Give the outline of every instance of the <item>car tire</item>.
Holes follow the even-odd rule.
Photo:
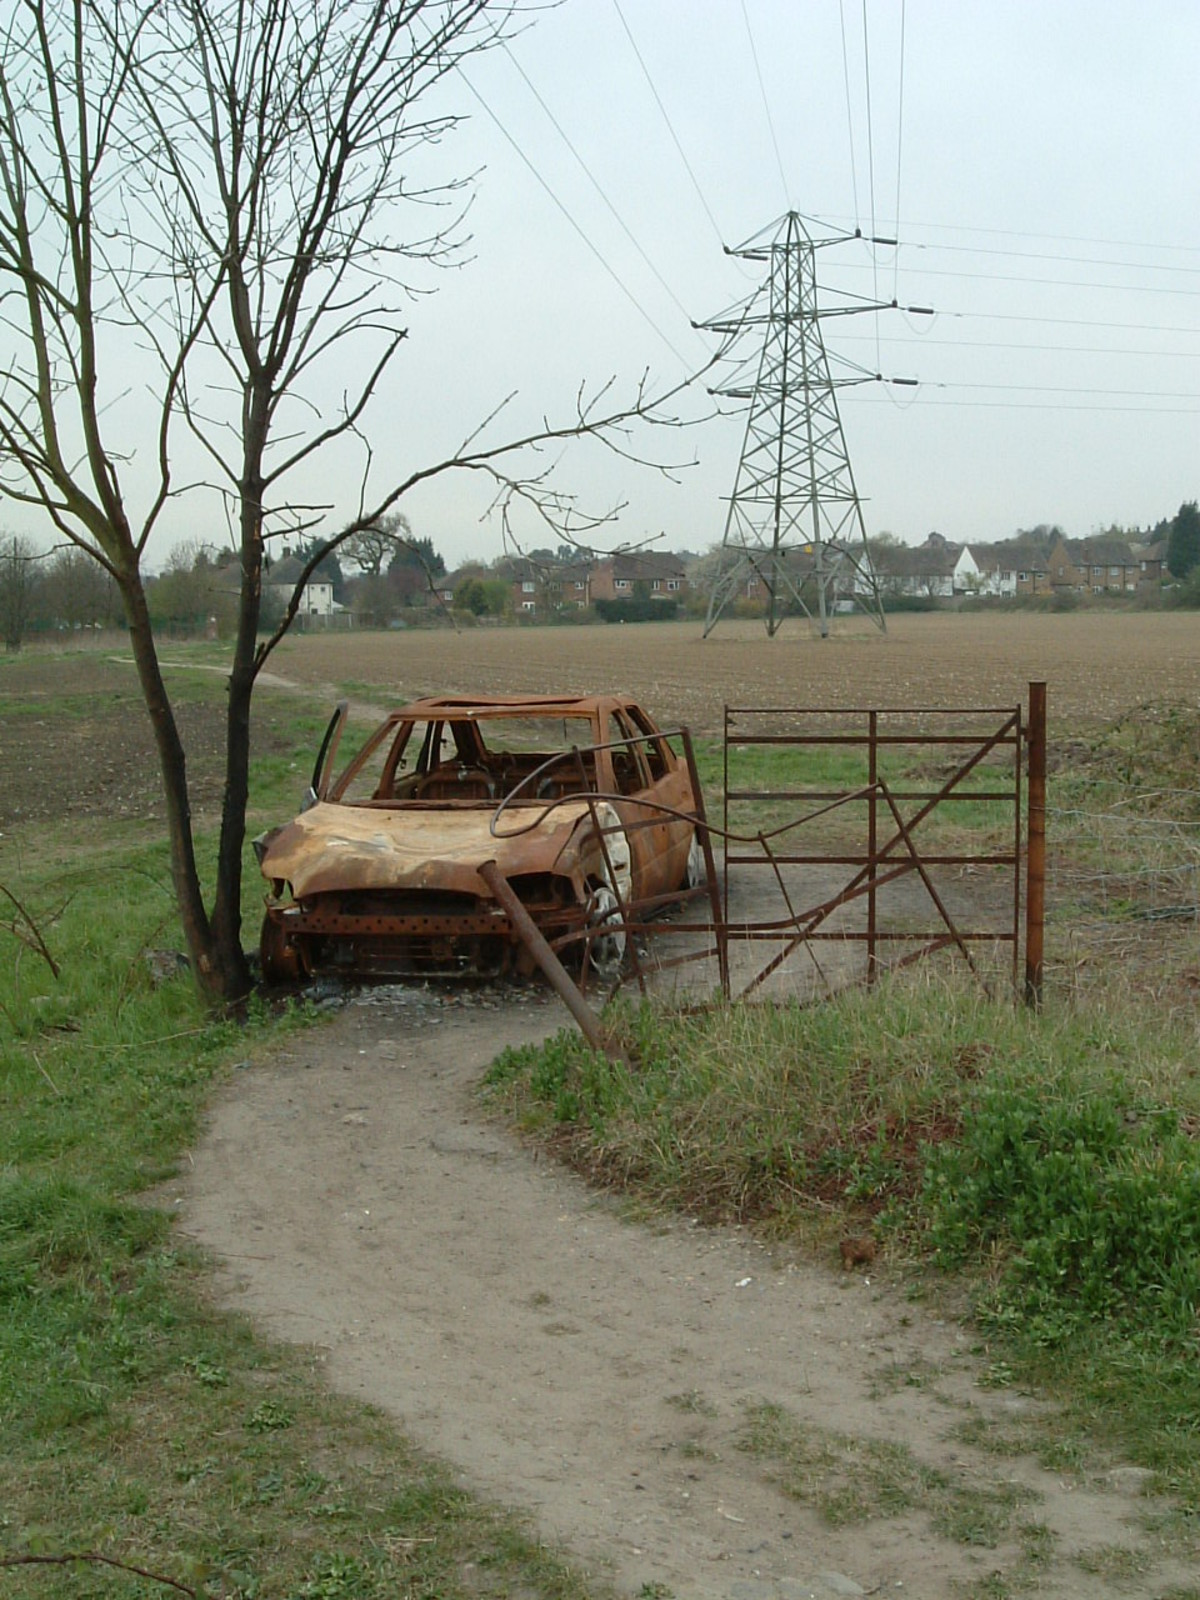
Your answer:
[[[706,863],[698,829],[694,829],[687,856],[684,879],[684,887],[690,890],[704,885],[707,879]]]
[[[627,937],[617,896],[609,884],[602,882],[593,886],[590,902],[590,923],[587,950],[587,962],[593,972],[602,979],[614,979],[620,974],[626,955]],[[605,931],[606,925],[614,922],[618,925]]]

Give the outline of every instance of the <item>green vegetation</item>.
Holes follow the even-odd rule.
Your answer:
[[[390,1600],[394,1595],[583,1597],[584,1585],[513,1519],[475,1503],[439,1466],[418,1456],[385,1418],[327,1391],[313,1353],[274,1348],[210,1305],[207,1265],[172,1233],[169,1214],[152,1191],[178,1170],[212,1090],[287,1030],[315,1023],[304,1007],[272,1015],[253,1003],[242,1020],[215,1020],[171,959],[151,964],[146,952],[178,941],[165,848],[145,842],[147,823],[91,816],[5,827],[1,840],[0,991],[0,1560],[85,1554],[107,1560],[4,1568],[2,1591],[14,1600],[144,1600],[176,1590],[123,1569],[134,1566],[221,1600]],[[259,704],[254,812],[265,819],[288,815],[307,776],[325,712],[265,694]],[[116,762],[122,728],[137,726],[133,709],[100,696],[90,708],[94,743]],[[28,707],[36,661],[7,663],[0,679],[0,719]],[[195,672],[185,687],[200,714],[220,703],[222,676]],[[46,767],[39,776],[67,807],[85,789]],[[86,705],[40,702],[42,716],[88,721]],[[107,688],[112,668],[88,659],[84,672]],[[255,916],[255,873],[247,873],[247,917]]]
[[[762,1462],[787,1495],[812,1506],[831,1526],[846,1526],[917,1510],[929,1515],[932,1530],[958,1543],[993,1548],[1019,1531],[1018,1513],[1035,1498],[1012,1481],[988,1487],[973,1484],[960,1473],[955,1479],[920,1462],[906,1446],[888,1441],[852,1437],[802,1423],[778,1405],[758,1404],[748,1408],[739,1447]]]
[[[185,978],[145,954],[178,938],[166,856],[147,821],[158,801],[144,779],[123,816],[94,804],[97,779],[139,767],[133,732],[142,728],[127,669],[81,657],[43,694],[35,659],[3,664],[0,710],[10,752],[51,716],[65,752],[59,772],[36,769],[22,798],[51,787],[57,809],[31,824],[0,818],[0,1106],[0,1555],[91,1553],[144,1568],[223,1600],[371,1600],[372,1596],[583,1595],[583,1585],[516,1522],[477,1505],[374,1413],[327,1394],[312,1353],[272,1348],[209,1304],[205,1263],[177,1241],[152,1191],[175,1173],[214,1088],[288,1029],[316,1024],[304,1009],[215,1021]],[[1180,1506],[1162,1532],[1189,1538],[1200,1499],[1194,1420],[1200,1413],[1200,1079],[1196,1078],[1194,1008],[1141,1007],[1123,991],[1034,1016],[924,973],[810,1008],[769,1005],[681,1014],[645,1007],[613,1010],[630,1065],[593,1055],[573,1032],[500,1058],[488,1081],[490,1098],[590,1177],[645,1210],[748,1223],[835,1262],[841,1233],[871,1233],[884,1275],[903,1270],[912,1294],[970,1300],[983,1370],[996,1385],[1035,1384],[1061,1404],[1048,1424],[1039,1410],[998,1433],[994,1420],[965,1415],[960,1437],[984,1449],[1035,1451],[1044,1466],[1075,1474],[1105,1448],[1152,1469]],[[921,1507],[941,1535],[984,1548],[1017,1545],[1030,1583],[1049,1539],[1021,1494],[947,1482],[906,1451],[805,1426],[778,1407],[754,1407],[746,1416],[741,1445],[784,1489],[836,1524]],[[1055,779],[1056,804],[1169,825],[1173,857],[1187,856],[1200,756],[1195,712],[1147,706],[1084,747]],[[263,691],[256,701],[251,829],[292,813],[330,707]],[[225,687],[211,648],[188,648],[168,667],[177,699],[199,733],[194,781],[205,862],[215,842],[202,825],[220,794],[204,755]],[[143,1600],[163,1587],[118,1568],[33,1566],[5,1571],[5,1594],[33,1600],[85,1595]],[[1148,881],[1127,824],[1101,841],[1072,826],[1071,860],[1124,883],[1129,919],[1145,910]],[[790,784],[790,770],[770,748],[747,752],[749,788]],[[804,772],[818,788],[857,781],[853,759],[835,750]],[[910,1363],[877,1374],[879,1389],[935,1384],[938,1372]],[[1135,1557],[1116,1545],[1089,1556],[1094,1572],[1133,1577]],[[668,1402],[683,1415],[712,1417],[702,1389],[683,1387]],[[709,792],[719,794],[719,746],[697,751]],[[257,922],[258,873],[246,875],[247,936]],[[5,768],[10,806],[23,761]],[[914,787],[937,774],[905,768]]]
[[[1077,1419],[1131,1459],[1154,1469],[1189,1507],[1200,1506],[1200,1467],[1194,1447],[1194,1418],[1200,1411],[1200,1143],[1200,1098],[1191,1033],[1114,1008],[1032,1014],[958,986],[908,977],[816,1007],[773,1005],[675,1015],[647,1006],[612,1014],[630,1064],[612,1063],[571,1033],[501,1056],[489,1075],[488,1093],[587,1175],[647,1208],[752,1223],[772,1235],[803,1239],[833,1259],[837,1233],[872,1231],[886,1260],[953,1273],[966,1286],[996,1381],[1036,1381],[1070,1404]]]

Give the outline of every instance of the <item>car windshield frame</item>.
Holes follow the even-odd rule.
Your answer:
[[[601,724],[612,708],[539,704],[526,710],[519,705],[446,707],[434,703],[395,711],[375,728],[341,771],[327,783],[323,799],[333,804],[391,807],[430,803],[395,791],[404,778],[429,776],[439,764],[458,764],[466,768],[502,767],[505,762],[569,760],[574,752],[603,748]],[[374,792],[368,795],[353,792],[382,746],[387,746],[381,765],[374,767]],[[499,748],[488,739],[488,730],[498,728],[515,733],[524,727],[531,731],[527,741],[509,736]],[[418,735],[418,751],[412,766],[406,766],[406,757],[413,747],[414,734]]]

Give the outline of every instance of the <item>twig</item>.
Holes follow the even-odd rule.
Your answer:
[[[38,1069],[49,1084],[56,1096],[61,1097],[61,1091],[47,1070],[41,1062],[36,1051],[32,1052],[33,1059]]]
[[[37,925],[25,907],[7,887],[0,883],[0,893],[6,897],[15,909],[20,919],[25,923],[28,933],[22,932],[15,921],[7,926],[17,939],[40,954],[46,962],[56,980],[60,978],[60,968],[52,956]]]
[[[62,1566],[80,1562],[110,1566],[118,1570],[144,1577],[174,1589],[197,1600],[197,1590],[171,1577],[94,1552],[80,1552],[55,1555],[31,1555],[12,1557],[0,1557],[0,1569],[31,1565],[47,1565]]]

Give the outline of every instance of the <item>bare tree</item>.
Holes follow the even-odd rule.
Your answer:
[[[33,617],[37,592],[41,579],[39,563],[42,558],[28,539],[15,535],[0,535],[0,631],[3,635],[5,650],[11,652],[19,651]]]
[[[406,337],[398,305],[407,273],[453,258],[454,221],[428,228],[429,205],[453,200],[457,184],[422,190],[412,168],[423,147],[447,134],[455,117],[429,111],[430,93],[467,58],[504,38],[514,17],[505,0],[195,0],[12,0],[0,28],[0,282],[12,358],[0,378],[0,494],[42,507],[59,532],[108,572],[119,589],[161,769],[175,894],[197,982],[214,999],[238,998],[250,985],[239,920],[253,686],[258,671],[295,616],[307,578],[330,549],[381,523],[413,485],[451,470],[481,471],[495,483],[503,519],[514,497],[530,502],[557,536],[571,540],[596,526],[539,471],[521,472],[524,451],[587,434],[628,455],[634,422],[666,422],[672,392],[657,398],[643,385],[623,404],[605,388],[562,423],[496,442],[494,416],[467,433],[457,454],[376,486],[367,434],[369,403]],[[197,870],[184,747],[159,667],[141,567],[149,539],[178,495],[207,491],[221,494],[240,564],[241,584],[229,672],[223,806],[212,908],[206,904]],[[272,537],[319,534],[330,509],[289,499],[295,476],[323,452],[358,441],[364,450],[357,516],[314,546],[278,626],[260,642],[263,555]],[[153,352],[152,418],[121,408],[131,348]],[[361,378],[334,408],[327,403],[332,361],[348,351]],[[155,465],[149,487],[132,472],[131,415]],[[177,481],[186,446],[208,464],[203,483]]]
[[[49,559],[41,594],[41,606],[45,619],[50,625],[70,629],[87,626],[111,626],[120,621],[122,608],[111,578],[105,570],[74,544],[66,544],[59,547]]]
[[[397,552],[411,541],[411,528],[407,517],[398,512],[381,518],[377,524],[365,528],[345,541],[344,553],[355,562],[367,578],[380,578],[385,566]]]

